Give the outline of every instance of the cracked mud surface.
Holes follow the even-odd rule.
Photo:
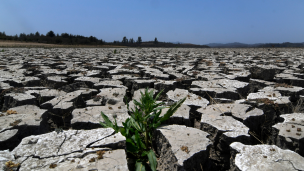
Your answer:
[[[7,161],[22,164],[16,169],[23,170],[91,170],[129,170],[128,166],[135,159],[130,159],[125,151],[125,138],[110,129],[101,127],[99,122],[104,122],[99,112],[103,111],[113,122],[115,117],[119,126],[129,116],[125,99],[126,96],[131,108],[135,104],[130,100],[139,99],[141,91],[147,88],[163,92],[159,99],[169,106],[185,96],[186,100],[179,110],[155,132],[154,149],[158,158],[158,170],[264,170],[276,168],[280,170],[304,170],[303,162],[304,158],[304,104],[304,49],[204,49],[170,48],[121,48],[114,54],[114,49],[78,48],[55,48],[51,49],[35,48],[6,48],[0,55],[0,168],[2,169]]]

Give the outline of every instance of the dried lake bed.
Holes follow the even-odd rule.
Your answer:
[[[14,169],[29,170],[129,170],[128,165],[133,162],[125,152],[125,138],[110,128],[102,128],[98,122],[104,122],[99,112],[103,111],[113,122],[115,117],[120,126],[129,116],[124,98],[139,99],[141,91],[146,88],[153,89],[157,92],[164,90],[160,100],[169,105],[185,97],[186,101],[170,119],[155,131],[155,150],[158,160],[158,170],[304,170],[304,53],[304,48],[270,48],[227,49],[214,48],[117,48],[114,54],[115,48],[4,48],[0,53],[0,168],[5,168],[6,162],[20,163]],[[101,160],[98,156],[100,151],[106,152]],[[134,106],[133,102],[129,101],[130,107]]]

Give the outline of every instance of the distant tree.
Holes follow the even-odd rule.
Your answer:
[[[137,40],[137,43],[140,44],[142,43],[142,40],[140,36],[139,36]]]
[[[124,36],[122,42],[123,44],[127,44],[128,42],[128,38],[127,40],[126,36]]]
[[[40,33],[37,31],[35,34],[36,37],[40,37]]]
[[[5,37],[5,32],[1,33],[3,32],[0,32],[0,39],[5,39],[6,35]]]
[[[62,32],[61,37],[65,38],[69,38],[69,34],[67,33],[63,33]]]
[[[48,37],[55,37],[55,33],[51,30],[52,31],[50,31],[45,35]]]
[[[61,44],[62,43],[62,39],[59,37],[57,37],[55,41],[57,44]]]
[[[132,44],[134,43],[134,39],[132,37],[130,40],[129,38],[129,43]]]
[[[14,40],[18,40],[18,35],[16,34],[13,39]]]
[[[5,33],[6,32],[0,32],[0,39],[5,39],[3,40],[7,39],[7,37]]]
[[[27,39],[26,38],[26,34],[24,33],[20,33],[19,38],[21,41],[26,41]]]
[[[95,43],[99,40],[95,37],[93,36],[90,36],[89,39],[90,42],[93,42]]]
[[[154,44],[158,44],[158,41],[156,37],[155,36]]]

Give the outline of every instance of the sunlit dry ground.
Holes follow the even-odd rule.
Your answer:
[[[98,48],[102,47],[103,48],[114,47],[116,48],[123,47],[125,46],[120,46],[102,45],[66,45],[52,44],[40,43],[30,42],[12,41],[0,40],[0,47],[8,48],[9,47],[14,47],[26,48],[33,47],[37,48],[37,47],[41,48],[45,47],[52,48],[71,48],[75,47],[80,48],[93,48],[98,47]]]

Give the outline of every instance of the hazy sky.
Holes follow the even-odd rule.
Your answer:
[[[50,0],[46,1],[42,0],[0,0],[0,32],[4,31],[8,35],[13,35],[21,33],[34,33],[38,30],[41,34],[45,34],[51,30],[60,34],[64,32],[88,36],[95,36],[106,41],[121,40],[125,36],[136,40],[138,36],[141,36],[143,41],[153,40],[156,36],[159,41],[193,43],[197,44],[237,42],[248,43],[261,43],[304,42],[304,0],[86,0]]]

